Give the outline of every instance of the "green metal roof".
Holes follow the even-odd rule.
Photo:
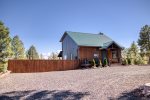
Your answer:
[[[104,43],[102,48],[105,48],[103,49],[107,48],[114,43],[114,44],[123,49],[125,47],[123,47],[119,44],[114,41],[112,41]]]
[[[104,48],[108,46],[109,44],[113,42],[113,40],[104,34],[98,34],[86,33],[76,32],[66,31],[65,33],[69,35],[77,45],[82,46],[87,46],[102,47],[103,48],[104,46]],[[62,39],[61,40],[62,42]]]

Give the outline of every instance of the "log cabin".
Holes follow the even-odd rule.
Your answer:
[[[62,50],[60,55],[59,53],[59,57],[62,57],[63,60],[81,60],[86,59],[91,60],[95,57],[97,57],[103,61],[106,58],[110,60],[111,60],[112,63],[119,63],[121,58],[121,51],[123,48],[123,47],[109,37],[102,33],[97,34],[85,33],[77,32],[66,31],[63,35],[60,40],[61,43],[62,41]]]

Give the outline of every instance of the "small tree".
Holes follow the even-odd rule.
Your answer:
[[[150,26],[146,25],[142,27],[139,34],[138,44],[140,47],[141,52],[145,52],[149,58],[149,65],[150,63]]]
[[[11,43],[10,45],[11,39],[9,35],[9,29],[8,28],[4,26],[3,22],[0,21],[0,72],[4,72],[7,71],[7,61],[8,59],[11,55]]]
[[[59,59],[57,51],[56,53],[54,52],[52,52],[48,58],[49,59],[54,60],[58,60]]]
[[[44,59],[44,57],[42,53],[40,55],[40,59]]]
[[[132,42],[130,49],[129,47],[127,55],[128,61],[129,59],[132,65],[136,63],[135,62],[137,58],[139,55],[139,50],[137,46],[133,40],[133,44]]]
[[[104,66],[107,67],[108,66],[108,62],[107,58],[104,58]]]
[[[36,50],[35,46],[32,45],[29,49],[26,54],[28,59],[39,59],[39,56]]]
[[[127,58],[128,49],[127,48],[123,50],[122,49],[121,54],[122,58],[125,59]]]
[[[128,58],[127,60],[128,54],[128,49],[126,47],[125,49],[121,51],[122,63],[121,61],[122,65],[128,65]]]
[[[12,47],[13,55],[15,59],[20,59],[25,58],[25,51],[23,43],[19,38],[20,37],[16,36],[12,39]]]
[[[93,66],[91,67],[95,68],[96,67],[96,63],[94,59],[93,60]]]

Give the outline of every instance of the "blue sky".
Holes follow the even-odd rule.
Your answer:
[[[4,22],[7,27],[9,27],[10,31],[11,37],[18,35],[24,43],[26,49],[28,49],[32,44],[36,46],[38,53],[47,53],[53,51],[61,50],[61,44],[59,41],[65,30],[66,31],[70,31],[85,32],[97,34],[100,32],[102,32],[121,44],[125,47],[129,47],[132,41],[137,41],[139,34],[140,28],[146,24],[150,25],[150,0],[0,0],[0,20]]]

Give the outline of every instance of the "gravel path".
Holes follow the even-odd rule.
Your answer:
[[[77,99],[86,100],[104,100],[115,99],[117,99],[115,98],[127,100],[123,98],[124,96],[125,95],[121,93],[129,93],[140,86],[148,82],[150,82],[150,66],[122,66],[118,67],[111,67],[103,68],[91,69],[77,70],[63,71],[55,72],[33,73],[13,73],[7,76],[0,79],[0,100],[8,100],[6,99],[15,100],[24,99],[29,100],[36,99],[61,100],[71,100]]]

